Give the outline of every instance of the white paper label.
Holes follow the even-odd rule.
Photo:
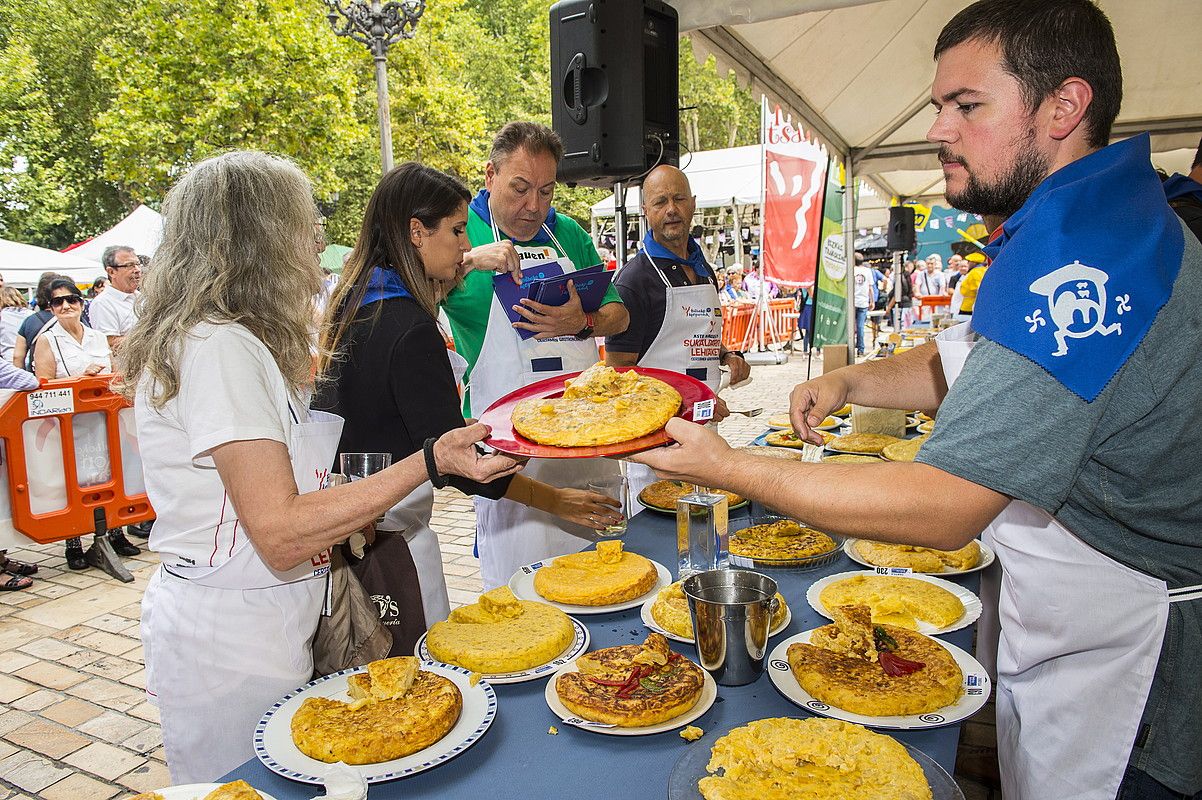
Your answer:
[[[912,574],[912,569],[901,567],[886,567],[878,566],[874,568],[875,573],[879,575],[892,576],[908,576]]]
[[[73,413],[75,409],[72,389],[68,388],[34,391],[27,396],[28,410],[28,417],[33,418],[59,414]]]
[[[709,398],[708,400],[698,401],[693,404],[693,422],[703,422],[712,419],[714,415],[715,400]]]

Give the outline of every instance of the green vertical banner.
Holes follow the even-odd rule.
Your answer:
[[[820,348],[828,344],[847,344],[847,326],[846,317],[848,260],[846,255],[843,228],[843,168],[833,163],[827,173],[827,183],[824,202],[819,259],[814,307],[815,316],[813,346]]]

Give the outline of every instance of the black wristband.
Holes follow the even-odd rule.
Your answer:
[[[437,441],[437,437],[431,437],[425,440],[423,447],[426,467],[429,479],[433,487],[437,489],[445,488],[449,482],[448,476],[440,475],[437,468],[434,453],[434,446]]]

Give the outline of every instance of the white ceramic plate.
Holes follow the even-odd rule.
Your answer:
[[[934,728],[958,722],[975,714],[986,702],[990,693],[990,680],[983,666],[967,652],[951,644],[938,639],[931,640],[949,651],[963,673],[963,692],[956,703],[921,715],[887,716],[871,716],[852,713],[818,701],[800,686],[789,667],[786,651],[794,643],[809,643],[812,629],[780,641],[768,656],[768,671],[771,682],[784,697],[800,707],[817,714],[874,728],[905,730]]]
[[[651,608],[657,598],[653,597],[643,603],[641,610],[641,619],[648,628],[663,635],[671,640],[694,645],[696,641],[692,638],[685,638],[664,629],[656,622],[651,612]],[[786,613],[780,624],[776,625],[769,633],[770,637],[776,635],[782,631],[790,624],[792,618],[791,609],[786,605]]]
[[[717,696],[717,685],[711,676],[703,670],[703,685],[701,695],[697,703],[688,711],[677,717],[654,726],[628,727],[621,727],[590,723],[575,715],[560,700],[555,689],[555,684],[560,674],[577,671],[575,660],[557,670],[547,684],[544,692],[546,701],[551,710],[563,721],[592,732],[617,736],[635,736],[655,734],[673,730],[684,726],[701,716],[713,706]]]
[[[966,574],[979,571],[984,569],[993,563],[995,557],[993,551],[981,541],[977,540],[981,553],[980,559],[974,567],[963,570],[953,570],[946,568],[940,572],[931,574],[943,576]],[[849,537],[844,543],[843,548],[846,555],[853,561],[867,567],[872,568],[877,566],[866,561],[856,552],[854,546],[858,539]]]
[[[917,631],[928,636],[947,633],[964,628],[977,620],[982,613],[982,603],[976,595],[964,587],[939,578],[917,573],[895,576],[920,580],[938,586],[955,595],[963,604],[964,612],[960,618],[951,624],[941,628],[920,620]],[[860,575],[872,576],[876,575],[875,571],[850,571],[825,577],[813,583],[807,591],[806,597],[812,608],[825,617],[833,619],[819,599],[821,593],[825,588],[838,581]]]
[[[220,783],[200,783],[196,784],[180,785],[153,790],[157,794],[165,800],[201,800],[209,793],[225,785]],[[276,800],[273,796],[258,789],[260,795],[266,800]]]
[[[636,496],[636,502],[645,509],[664,514],[675,516],[676,512],[676,508],[667,508],[646,503]],[[746,499],[734,504],[728,504],[728,511],[732,511],[743,508],[748,505],[749,501]]]
[[[483,679],[493,684],[509,684],[530,681],[544,677],[551,671],[574,659],[586,650],[590,641],[589,630],[578,620],[569,616],[574,629],[574,639],[560,655],[549,661],[523,671],[503,673],[482,673]],[[427,634],[423,633],[415,645],[415,655],[423,661],[434,661],[426,645]]]
[[[460,667],[433,662],[422,662],[421,669],[451,679],[461,692],[463,703],[458,721],[443,738],[424,749],[405,757],[375,764],[349,766],[360,772],[368,783],[378,783],[421,772],[442,764],[465,750],[482,737],[494,720],[497,708],[496,692],[483,679],[473,687],[470,683],[470,672]],[[346,679],[350,674],[366,671],[366,666],[342,671],[318,679],[287,695],[271,707],[256,726],[253,743],[256,754],[267,768],[289,779],[307,783],[323,783],[322,775],[328,765],[303,754],[292,741],[290,727],[292,718],[304,700],[310,697],[324,697],[350,702]]]
[[[656,561],[651,561],[657,571],[658,578],[654,586],[646,593],[623,603],[601,606],[587,606],[559,603],[548,600],[537,593],[534,588],[534,575],[537,570],[551,563],[558,555],[519,568],[510,579],[508,583],[510,589],[517,598],[547,603],[569,614],[592,615],[614,612],[634,608],[642,604],[646,599],[654,597],[658,591],[672,582],[672,575],[666,567]]]
[[[707,768],[713,746],[718,739],[732,730],[728,728],[712,735],[708,734],[701,740],[688,747],[678,760],[669,777],[668,790],[668,800],[695,800],[699,797],[698,782],[709,775]],[[951,776],[936,762],[921,751],[902,743],[908,753],[920,766],[932,791],[933,800],[964,800],[963,794]]]

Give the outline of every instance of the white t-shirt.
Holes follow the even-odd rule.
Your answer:
[[[24,320],[33,314],[33,311],[27,308],[7,307],[0,309],[0,359],[11,363],[15,347],[15,342],[20,327]]]
[[[177,575],[224,588],[260,588],[312,576],[306,565],[283,574],[273,571],[259,557],[238,518],[211,457],[212,450],[228,442],[267,439],[288,445],[295,413],[299,422],[308,421],[306,405],[293,399],[279,369],[266,346],[241,325],[201,323],[187,339],[177,363],[180,391],[159,410],[150,406],[150,377],[145,377],[137,391],[134,408],[138,439],[148,495],[157,515],[149,544],[160,555],[164,566]]]
[[[873,279],[872,270],[866,266],[861,265],[854,268],[854,286],[853,299],[855,308],[869,308],[871,305],[871,286]]]
[[[40,339],[45,340],[54,356],[56,364],[56,378],[81,376],[89,365],[100,364],[105,372],[111,372],[111,351],[104,335],[84,325],[82,341],[78,341],[57,322],[43,333]]]
[[[945,294],[946,282],[942,272],[936,271],[932,273],[924,269],[913,274],[913,293],[914,297]]]
[[[139,293],[124,293],[110,283],[107,288],[89,303],[89,322],[94,329],[108,336],[123,336],[129,333],[136,321],[135,303]]]

